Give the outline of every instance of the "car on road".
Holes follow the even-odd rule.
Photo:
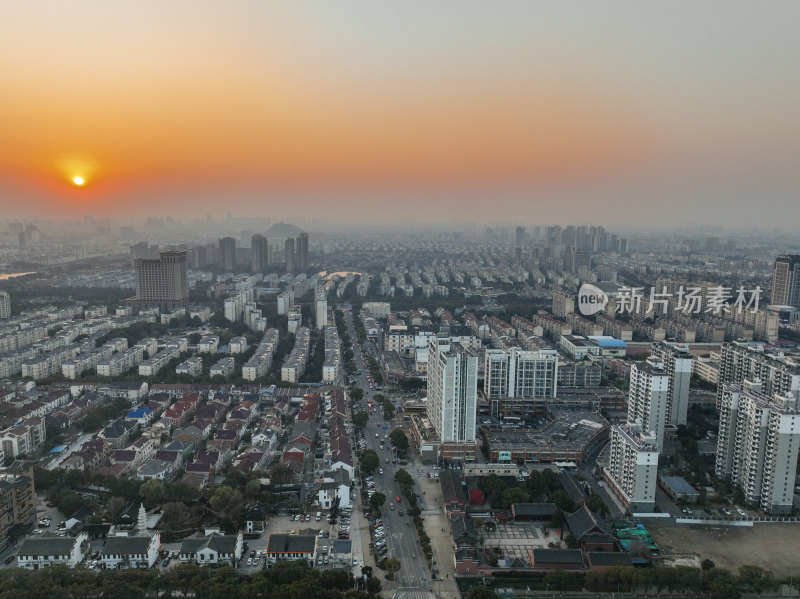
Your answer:
[[[399,503],[401,501],[400,496],[396,496],[396,502]]]
[[[353,566],[358,566],[358,558],[353,558],[352,563]]]
[[[743,517],[744,517],[747,515],[745,511],[738,507],[736,509],[738,514]]]

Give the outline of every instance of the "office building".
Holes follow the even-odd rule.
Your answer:
[[[612,426],[608,467],[604,471],[604,475],[612,490],[632,513],[639,512],[650,512],[654,511],[659,452],[654,434],[644,431],[640,423],[629,422],[625,425]]]
[[[160,252],[159,259],[137,259],[135,265],[136,275],[136,296],[126,301],[134,314],[146,308],[158,307],[161,312],[168,312],[179,308],[188,309],[187,250],[170,250]]]
[[[667,423],[675,426],[685,425],[689,401],[690,385],[694,359],[687,346],[662,341],[652,345],[651,352],[663,365],[665,370],[669,377],[669,382],[667,404]]]
[[[478,369],[477,358],[470,350],[457,343],[452,343],[448,337],[432,338],[429,344],[428,377],[428,400],[427,415],[441,442],[468,443],[475,443],[476,434],[477,378]]]
[[[791,306],[800,310],[800,255],[781,255],[776,258],[774,266],[771,300],[771,304]]]
[[[297,268],[296,263],[295,240],[292,238],[287,238],[284,245],[285,252],[286,268],[286,272],[290,273],[294,273]]]
[[[761,382],[746,381],[742,383],[726,383],[721,386],[721,405],[715,473],[719,478],[727,479],[743,492],[747,503],[771,514],[792,514],[798,450],[800,449],[800,416],[797,399],[789,396],[776,395],[772,397],[761,393]]]
[[[260,234],[252,235],[251,242],[251,272],[256,273],[264,272],[270,263],[270,250],[267,238]]]
[[[235,270],[236,262],[236,240],[231,237],[227,237],[219,239],[219,263],[225,272],[232,272]]]
[[[646,362],[633,364],[631,368],[627,423],[639,423],[645,434],[653,434],[656,446],[660,451],[663,447],[664,431],[667,418],[669,383],[670,377],[663,367],[663,363],[655,357],[651,356]]]
[[[6,292],[0,290],[0,319],[7,319],[11,317],[11,310],[10,295]]]

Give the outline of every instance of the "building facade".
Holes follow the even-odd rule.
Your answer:
[[[179,308],[188,309],[187,251],[182,250],[161,251],[158,259],[137,259],[135,263],[136,277],[136,296],[127,302],[135,314],[148,307],[158,307],[161,312],[168,312]]]
[[[790,514],[793,508],[794,486],[797,464],[797,455],[800,448],[800,416],[797,399],[789,396],[768,396],[760,392],[760,383],[747,381],[743,384],[727,383],[722,385],[720,417],[715,473],[718,477],[729,480],[744,493],[747,503],[773,514]]]
[[[476,434],[477,380],[478,367],[477,358],[470,350],[457,343],[451,343],[450,338],[438,337],[431,340],[429,346],[428,385],[428,417],[442,442],[475,443]]]

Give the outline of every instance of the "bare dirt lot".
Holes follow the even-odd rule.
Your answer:
[[[717,566],[736,572],[741,565],[757,565],[772,571],[776,578],[783,578],[797,573],[798,560],[797,556],[800,551],[800,524],[755,524],[753,528],[721,527],[707,528],[683,526],[662,526],[648,525],[648,530],[661,549],[662,555],[696,553],[702,559],[712,559]]]

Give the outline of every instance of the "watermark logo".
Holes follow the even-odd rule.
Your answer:
[[[609,299],[605,292],[599,288],[589,283],[584,283],[579,290],[577,298],[578,308],[581,314],[587,316],[595,314],[603,310],[608,303]]]
[[[698,287],[694,286],[680,286],[675,293],[669,292],[664,286],[659,293],[654,286],[650,288],[649,297],[644,292],[644,287],[623,287],[619,289],[615,299],[617,313],[645,314],[656,313],[659,306],[663,315],[673,312],[688,314],[710,314],[717,317],[734,312],[740,313],[747,311],[754,313],[758,311],[762,290],[760,285],[751,290],[741,286],[735,290],[731,287],[717,286]],[[591,285],[584,285],[581,289],[582,294],[584,287],[595,287]]]

